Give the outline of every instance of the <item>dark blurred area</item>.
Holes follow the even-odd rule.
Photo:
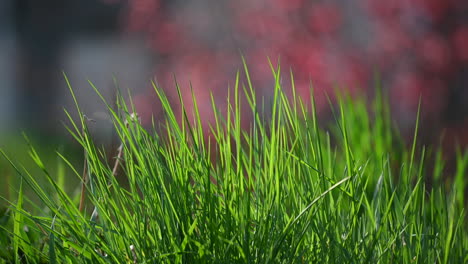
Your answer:
[[[58,89],[63,81],[61,77],[61,56],[70,38],[77,38],[83,35],[91,36],[96,34],[105,35],[115,34],[117,27],[117,21],[118,7],[106,5],[100,2],[91,0],[81,1],[48,0],[44,1],[24,0],[14,0],[10,8],[13,15],[12,23],[15,35],[17,52],[16,65],[16,84],[17,98],[16,111],[21,128],[30,128],[51,132],[56,129],[56,119],[57,113],[62,111],[59,107]]]
[[[90,79],[112,99],[115,76],[122,89],[132,89],[138,112],[144,122],[151,123],[151,115],[161,113],[148,80],[154,78],[177,103],[173,75],[179,80],[184,100],[190,101],[190,81],[199,102],[209,102],[211,90],[222,108],[225,103],[229,84],[232,88],[236,70],[242,68],[240,54],[244,55],[249,64],[254,83],[260,96],[271,96],[272,76],[268,67],[267,55],[274,61],[280,58],[285,77],[284,83],[287,87],[290,68],[294,73],[298,94],[308,99],[310,80],[314,85],[320,110],[327,109],[326,94],[332,94],[336,86],[355,94],[374,94],[375,72],[379,73],[382,87],[389,97],[396,120],[405,135],[411,135],[420,96],[422,101],[422,139],[424,143],[438,143],[443,134],[448,151],[458,142],[464,149],[468,144],[468,0],[400,0],[390,1],[356,0],[351,1],[257,0],[224,1],[210,0],[189,1],[145,0],[113,1],[5,0],[0,2],[0,70],[0,133],[28,129],[46,134],[59,132],[62,107],[72,108],[62,72],[67,72],[88,116],[107,124],[105,111],[85,80]],[[206,122],[210,122],[211,107],[209,103],[199,103]],[[111,133],[111,128],[106,128],[102,134]]]
[[[0,4],[0,73],[1,80],[0,85],[0,140],[7,134],[16,134],[23,131],[30,135],[52,139],[63,136],[66,132],[61,122],[66,120],[63,109],[65,108],[73,113],[74,106],[64,78],[63,73],[67,75],[78,98],[88,116],[102,119],[100,123],[105,125],[100,128],[106,130],[100,134],[108,134],[110,127],[102,104],[90,87],[86,80],[94,82],[103,92],[108,99],[112,99],[114,83],[113,78],[121,82],[123,89],[139,90],[129,85],[140,85],[149,79],[149,74],[143,75],[151,70],[149,63],[151,59],[137,39],[122,38],[120,33],[122,5],[96,0],[67,0],[63,1],[53,0],[38,1],[30,0],[3,0]]]

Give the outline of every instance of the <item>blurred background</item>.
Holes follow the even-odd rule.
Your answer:
[[[221,107],[225,104],[228,86],[233,86],[236,71],[242,67],[240,55],[245,55],[259,96],[271,97],[273,79],[268,66],[267,56],[276,61],[279,57],[284,74],[284,84],[289,83],[289,68],[294,72],[297,92],[307,100],[311,80],[316,92],[319,110],[325,117],[328,107],[324,94],[333,94],[334,88],[345,89],[354,94],[374,95],[376,72],[380,77],[382,88],[388,95],[396,122],[405,135],[412,135],[419,96],[422,100],[422,142],[427,143],[439,143],[443,134],[445,148],[452,150],[456,142],[464,148],[468,145],[468,0],[402,0],[384,1],[366,0],[328,1],[284,0],[244,0],[230,1],[208,0],[189,1],[175,0],[75,0],[1,0],[0,5],[0,146],[6,145],[10,135],[16,135],[21,131],[57,139],[67,133],[60,122],[66,119],[62,108],[73,109],[73,104],[62,73],[66,73],[87,116],[95,120],[95,136],[103,141],[111,141],[112,129],[104,107],[86,81],[91,80],[111,101],[114,96],[116,84],[124,91],[130,89],[143,124],[151,124],[151,116],[160,116],[161,110],[149,80],[155,80],[168,94],[175,105],[177,98],[173,79],[175,75],[180,84],[184,99],[190,101],[189,86],[191,82],[206,122],[210,121],[210,90]]]

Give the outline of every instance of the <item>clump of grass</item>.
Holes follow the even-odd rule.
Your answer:
[[[418,117],[412,147],[405,149],[391,123],[388,106],[381,94],[377,94],[371,116],[364,100],[340,97],[333,127],[326,129],[319,126],[313,93],[309,109],[295,94],[292,80],[292,100],[288,99],[281,84],[280,68],[271,68],[275,82],[272,104],[268,112],[258,101],[245,64],[246,85],[241,84],[239,72],[226,109],[220,109],[212,102],[216,122],[209,127],[204,127],[193,95],[194,116],[188,115],[182,102],[182,118],[178,118],[161,89],[153,85],[166,114],[162,129],[145,130],[135,117],[133,107],[127,107],[122,97],[117,98],[118,109],[112,109],[105,101],[121,143],[116,159],[110,165],[104,151],[95,145],[87,130],[87,122],[78,104],[79,121],[71,123],[69,131],[81,145],[86,155],[84,174],[81,168],[74,168],[65,156],[57,153],[69,171],[83,182],[83,191],[74,196],[65,192],[45,166],[32,145],[28,154],[42,170],[50,186],[45,187],[38,184],[37,176],[10,160],[22,181],[17,200],[10,202],[10,219],[1,219],[1,262],[100,263],[409,263],[466,263],[468,259],[468,237],[464,208],[464,178],[468,161],[468,154],[459,152],[454,182],[445,183],[442,178],[443,166],[441,155],[437,153],[433,174],[427,170],[428,150],[417,147]],[[40,213],[31,213],[24,209],[24,204],[34,198],[23,196],[25,186],[33,190],[40,202],[35,203]],[[241,128],[242,98],[246,99],[250,109],[251,126],[246,130]],[[432,175],[433,188],[426,188],[427,175]],[[127,178],[124,184],[115,177],[118,171]],[[212,136],[207,141],[206,130],[210,130]],[[53,193],[45,192],[46,188],[52,188]]]

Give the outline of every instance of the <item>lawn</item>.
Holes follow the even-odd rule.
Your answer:
[[[76,166],[60,152],[56,153],[62,173],[51,173],[31,143],[27,153],[41,171],[41,175],[26,168],[5,152],[0,151],[16,172],[19,184],[14,197],[0,219],[0,263],[370,263],[468,263],[468,237],[465,207],[466,174],[468,163],[468,151],[462,149],[456,153],[456,168],[452,174],[446,173],[443,153],[435,146],[421,146],[418,141],[419,113],[414,114],[414,136],[410,145],[403,142],[393,123],[385,94],[376,86],[376,97],[369,101],[363,97],[335,94],[337,104],[330,103],[334,119],[328,126],[318,121],[312,85],[310,99],[296,96],[292,72],[289,85],[282,84],[281,70],[272,66],[273,98],[268,104],[256,95],[246,64],[236,76],[235,83],[231,88],[225,109],[221,109],[212,101],[215,122],[207,126],[197,110],[200,103],[192,93],[194,114],[184,111],[187,106],[180,104],[181,111],[175,111],[160,87],[152,84],[165,111],[164,120],[149,129],[141,125],[132,105],[119,96],[115,108],[103,100],[114,123],[121,145],[110,159],[102,147],[96,145],[87,130],[88,122],[76,101],[79,120],[70,119],[69,132],[80,145],[86,158],[84,166]],[[84,183],[71,192],[64,177],[73,177]],[[100,97],[99,89],[90,83]]]

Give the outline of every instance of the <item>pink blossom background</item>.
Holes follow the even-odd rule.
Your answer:
[[[443,133],[450,147],[456,142],[468,146],[468,0],[403,0],[381,1],[372,0],[326,1],[284,0],[246,0],[230,1],[208,0],[192,1],[128,0],[122,14],[123,32],[128,36],[143,36],[148,46],[154,54],[154,76],[156,81],[169,95],[176,104],[177,98],[173,76],[176,76],[187,105],[191,103],[190,82],[198,100],[205,123],[212,121],[210,98],[211,91],[220,107],[225,104],[229,86],[233,87],[236,71],[242,69],[241,54],[246,57],[258,94],[267,98],[271,95],[273,78],[268,65],[267,56],[275,62],[280,59],[285,87],[289,84],[289,68],[294,74],[297,92],[308,102],[311,81],[318,99],[319,112],[327,108],[325,94],[333,94],[336,87],[347,90],[351,93],[364,93],[373,96],[375,85],[375,73],[379,73],[382,87],[389,97],[394,115],[404,132],[412,130],[420,96],[422,100],[423,141],[438,142]],[[150,122],[152,115],[157,115],[161,111],[151,86],[147,92],[136,96],[136,105],[145,122]]]

